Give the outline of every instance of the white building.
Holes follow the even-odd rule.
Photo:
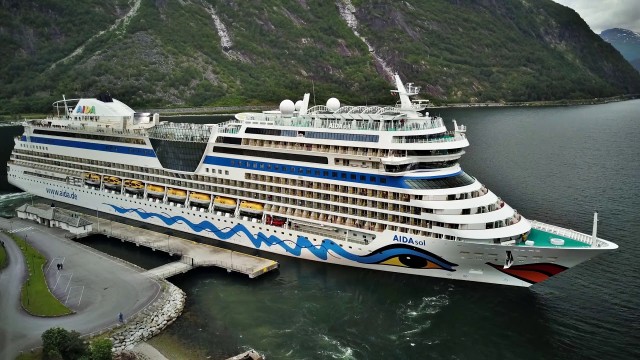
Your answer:
[[[55,207],[42,204],[33,205],[25,204],[16,209],[18,218],[33,220],[43,225],[50,227],[57,227],[68,231],[76,235],[88,233],[92,231],[92,223],[84,218],[80,217],[78,213],[73,212]]]

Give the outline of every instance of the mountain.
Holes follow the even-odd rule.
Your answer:
[[[3,55],[0,60],[0,113],[47,112],[51,103],[65,94],[67,98],[89,96],[105,91],[134,107],[225,105],[276,103],[285,98],[297,99],[313,89],[319,103],[334,95],[347,104],[386,103],[393,101],[388,91],[390,74],[396,71],[405,79],[423,87],[423,96],[445,102],[508,101],[530,101],[603,97],[640,92],[640,75],[608,44],[595,34],[575,12],[550,0],[405,0],[345,0],[323,1],[297,0],[152,0],[1,0],[0,5],[0,40],[3,45]]]
[[[621,53],[623,57],[627,60],[640,72],[640,33],[625,29],[617,28],[613,28],[601,32],[600,37],[609,43],[613,45],[613,47]]]

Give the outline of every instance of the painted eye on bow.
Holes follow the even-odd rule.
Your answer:
[[[421,256],[417,255],[398,255],[387,258],[386,260],[379,262],[379,264],[411,268],[420,269],[443,269],[443,267]]]

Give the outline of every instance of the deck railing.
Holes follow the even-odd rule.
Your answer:
[[[554,234],[562,236],[578,241],[582,242],[589,245],[593,245],[593,236],[589,235],[573,230],[564,228],[557,226],[544,223],[535,220],[531,222],[532,228]],[[604,243],[597,241],[602,239],[596,239],[597,243],[596,246],[599,247]]]

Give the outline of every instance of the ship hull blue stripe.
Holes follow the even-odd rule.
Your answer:
[[[33,143],[68,147],[75,148],[108,152],[148,157],[156,157],[155,152],[151,149],[146,149],[127,146],[106,144],[72,140],[58,139],[34,136],[29,136],[29,140]],[[23,135],[22,140],[26,142],[27,137]]]
[[[405,180],[435,179],[439,179],[451,177],[462,174],[462,170],[451,174],[420,177],[389,176],[358,172],[334,170],[324,168],[290,165],[284,165],[277,163],[249,160],[251,161],[213,156],[205,156],[204,164],[210,165],[244,169],[269,173],[275,173],[342,181],[361,184],[376,185],[399,188],[411,188],[406,184]]]

